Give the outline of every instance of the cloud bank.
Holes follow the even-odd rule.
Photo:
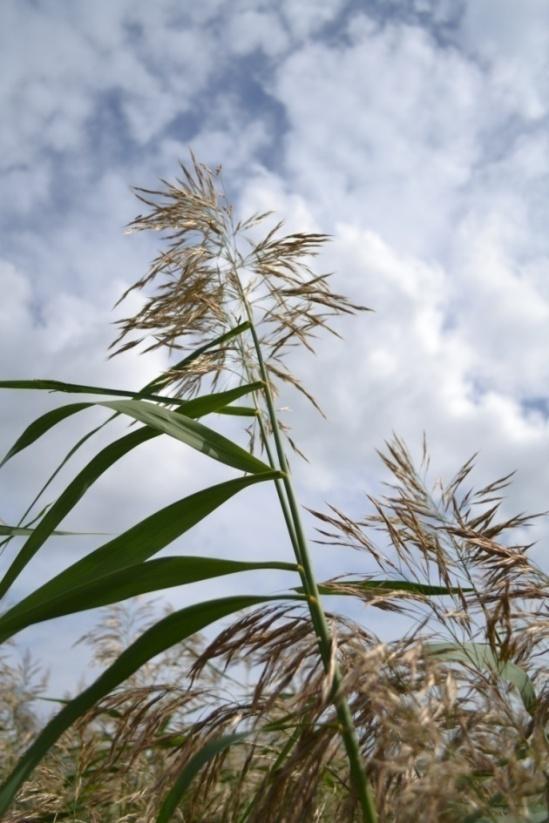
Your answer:
[[[295,464],[303,502],[318,508],[328,499],[359,515],[367,508],[363,492],[376,488],[383,473],[374,451],[395,430],[415,449],[426,431],[436,472],[449,475],[472,453],[479,450],[478,483],[518,470],[506,509],[536,511],[547,509],[549,426],[549,243],[546,227],[549,215],[549,57],[545,41],[549,12],[543,0],[494,0],[389,2],[280,2],[207,0],[195,6],[169,1],[78,4],[5,0],[1,9],[0,44],[5,68],[0,75],[1,134],[0,371],[4,377],[45,376],[137,388],[164,366],[163,355],[106,360],[105,351],[113,336],[111,306],[158,250],[155,237],[124,237],[121,230],[138,210],[129,185],[154,185],[158,176],[171,177],[190,145],[204,162],[223,163],[226,185],[241,212],[275,208],[293,229],[330,232],[334,239],[319,262],[323,270],[335,270],[335,287],[376,311],[341,327],[346,342],[319,341],[317,359],[296,355],[295,366],[322,402],[331,421],[327,425],[294,399],[289,419],[314,468]],[[174,451],[168,444],[143,451],[103,480],[70,524],[90,528],[98,521],[117,531],[174,498],[173,487],[191,491],[223,475],[196,456]],[[254,542],[254,530],[242,526],[247,516],[260,529],[262,506],[276,524],[276,504],[265,491],[253,490],[183,540],[180,549],[238,556],[239,552],[278,550],[285,536],[277,524],[267,544]],[[3,474],[1,517],[15,521],[36,489],[32,485],[68,441],[61,432],[53,434],[31,463],[23,457]],[[1,395],[2,450],[9,447],[24,425],[53,399]],[[88,624],[84,617],[71,628],[57,621],[55,641],[48,625],[21,638],[53,661]],[[37,557],[16,595],[82,549],[54,544]],[[318,550],[318,567],[328,575],[366,562]],[[546,567],[547,525],[538,520],[536,557]],[[64,664],[54,677],[58,687],[73,684],[77,669]],[[171,598],[178,604],[195,595],[182,590]],[[245,586],[245,581],[229,580],[223,590]],[[367,614],[376,629],[383,630],[382,618]],[[215,583],[200,591],[218,595]],[[282,576],[266,587],[284,586]]]

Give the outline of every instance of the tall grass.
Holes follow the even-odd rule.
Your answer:
[[[164,232],[167,244],[133,289],[155,289],[136,314],[121,321],[113,355],[142,344],[184,355],[167,371],[137,392],[46,380],[2,381],[2,388],[52,390],[100,397],[57,407],[30,424],[7,454],[4,463],[67,418],[95,404],[109,412],[101,428],[122,414],[143,425],[103,448],[73,479],[51,507],[33,517],[42,489],[17,526],[2,526],[6,538],[27,537],[0,582],[2,596],[94,482],[129,451],[155,436],[166,435],[238,471],[238,476],[182,498],[105,543],[7,610],[0,619],[0,639],[5,642],[31,624],[107,604],[114,608],[131,596],[237,572],[282,569],[296,573],[296,587],[280,596],[241,595],[203,602],[163,616],[122,648],[104,626],[94,638],[106,669],[86,690],[63,706],[19,756],[0,790],[0,812],[22,821],[35,803],[41,814],[67,814],[69,785],[75,819],[181,820],[436,820],[545,819],[547,779],[547,578],[529,561],[526,545],[507,545],[506,532],[529,522],[525,516],[496,521],[504,478],[475,493],[461,491],[473,464],[470,460],[447,486],[433,493],[424,480],[428,457],[417,471],[404,444],[395,438],[381,457],[396,479],[391,494],[372,502],[374,512],[361,521],[335,509],[318,513],[318,542],[355,547],[377,562],[379,574],[317,581],[288,461],[288,450],[298,450],[276,408],[277,387],[284,382],[318,403],[289,368],[286,356],[292,345],[312,349],[316,333],[332,332],[331,317],[365,310],[330,289],[328,276],[315,274],[307,264],[327,238],[317,234],[281,234],[281,223],[261,233],[268,214],[237,222],[220,183],[219,174],[194,160],[179,180],[156,191],[136,190],[147,209],[129,228]],[[240,491],[260,482],[274,483],[295,561],[153,556]],[[323,600],[333,595],[359,597],[367,606],[405,613],[411,629],[399,642],[385,643],[340,615],[326,613]],[[240,416],[251,441],[247,450],[198,420],[212,413]],[[200,651],[192,638],[208,625],[242,610],[243,615]],[[245,660],[257,676],[252,692],[225,670]],[[44,794],[44,779],[56,758],[62,761],[58,791]],[[381,551],[371,535],[381,528],[390,546]],[[63,465],[97,429],[84,435],[59,464]]]

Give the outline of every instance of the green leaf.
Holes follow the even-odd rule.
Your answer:
[[[185,401],[154,395],[148,395],[147,399],[157,400],[167,404],[176,404],[180,407],[176,413],[183,412],[187,417],[196,418],[214,412],[223,411],[225,406],[245,395],[263,388],[263,382],[256,382],[238,387],[234,389],[208,395]],[[39,417],[29,425],[8,452],[0,463],[0,468],[13,456],[35,442],[61,421],[74,414],[93,406],[103,406],[103,402],[85,402],[67,404],[52,410]],[[106,394],[125,394],[120,392],[105,390]],[[139,399],[143,392],[130,394]],[[121,412],[116,411],[111,420]]]
[[[178,775],[177,779],[163,802],[157,818],[157,823],[169,823],[183,796],[197,773],[214,757],[233,745],[242,741],[253,732],[241,732],[223,736],[207,742],[188,762]]]
[[[8,452],[0,463],[0,468],[13,456],[34,442],[58,423],[70,416],[85,409],[90,407],[93,403],[85,402],[68,404],[50,411],[41,416],[28,426]]]
[[[460,643],[449,643],[441,642],[424,644],[424,649],[430,655],[445,660],[463,663],[471,667],[482,668],[487,668],[517,688],[520,693],[524,707],[531,715],[535,711],[537,700],[533,684],[527,673],[522,668],[510,661],[499,661],[488,644],[468,642]]]
[[[178,404],[189,402],[154,394],[150,394],[144,395],[143,390],[137,392],[130,390],[114,389],[112,388],[70,383],[51,379],[30,379],[26,380],[4,380],[0,381],[0,388],[24,390],[44,390],[52,392],[59,392],[75,394],[80,393],[124,397],[133,397],[138,398],[146,396],[150,399],[160,402]]]
[[[201,396],[185,402],[176,413],[180,412],[186,416],[192,418],[198,418],[213,412],[227,414],[227,408],[240,408],[238,407],[228,407],[229,404],[245,395],[264,388],[264,382],[258,381],[221,392]]]
[[[0,636],[1,643],[14,633],[13,627],[24,613],[35,608],[39,608],[84,584],[144,562],[205,517],[236,493],[253,484],[278,477],[276,471],[263,474],[234,479],[202,490],[184,498],[160,510],[100,547],[75,563],[32,593],[2,616],[0,623],[5,629]]]
[[[46,514],[20,550],[0,582],[0,597],[3,597],[13,582],[67,514],[71,511],[87,490],[109,467],[134,448],[161,433],[160,425],[155,429],[146,426],[117,440],[103,448],[79,473],[67,487]],[[204,414],[226,404],[228,395],[232,398],[250,387],[240,387],[239,388],[189,401],[191,414],[195,415]],[[225,438],[221,438],[223,442],[221,447],[234,448],[236,455],[240,452],[250,458],[248,472],[254,465],[254,470],[258,472],[258,466],[264,467],[265,471],[270,472],[270,468],[254,458],[238,446]],[[187,427],[197,424],[189,417],[185,416],[184,420]],[[200,427],[207,432],[212,431],[204,427]],[[171,412],[175,417],[178,412]]]
[[[178,412],[174,412],[145,401],[135,400],[123,400],[103,403],[101,405],[139,420],[152,428],[167,434],[181,441],[212,458],[242,471],[254,473],[270,471],[270,467],[236,444],[213,430]]]
[[[42,486],[23,514],[19,521],[18,526],[22,525],[24,521],[50,485],[68,461],[81,446],[96,433],[103,428],[113,419],[118,415],[113,414],[106,420],[87,433],[81,438],[77,442],[69,451],[58,465],[53,472]],[[0,545],[4,546],[12,539],[10,535]],[[45,510],[43,510],[39,515],[35,515],[32,522],[40,518]],[[46,508],[48,510],[49,504]]]
[[[215,393],[188,401],[185,406],[185,411],[188,417],[198,417],[216,411],[225,404],[228,403],[264,384],[254,383],[223,392]],[[86,434],[72,447],[41,488],[24,513],[17,527],[19,527],[54,479],[75,452],[91,437],[119,415],[115,411],[109,418]],[[11,535],[0,543],[0,547],[5,545],[11,539]],[[154,432],[153,436],[159,436],[161,432]]]
[[[239,406],[226,406],[228,407],[221,408],[217,410],[218,414],[246,417],[257,417],[259,413],[257,409],[253,407]]]
[[[71,567],[73,571],[72,576],[64,572],[0,617],[0,638],[2,642],[28,626],[47,620],[85,610],[116,603],[137,595],[249,570],[274,570],[297,571],[296,565],[282,562],[243,562],[222,559],[190,556],[186,557],[168,557],[134,564],[115,571],[90,578],[82,568]]]
[[[35,529],[25,527],[11,526],[0,522],[0,535],[17,536],[28,536],[34,534]],[[92,536],[106,534],[102,532],[86,532],[64,531],[56,530],[51,533],[56,536]]]
[[[155,656],[221,618],[256,604],[284,599],[298,600],[303,599],[296,595],[278,596],[237,596],[197,604],[175,612],[151,627],[124,651],[112,665],[86,689],[49,721],[33,743],[22,756],[0,789],[0,815],[4,814],[12,803],[19,788],[63,733],[82,715]]]
[[[207,351],[225,343],[247,331],[251,326],[249,322],[245,321],[214,339],[205,343],[176,363],[167,371],[160,375],[144,387],[143,391],[148,391],[156,389],[160,389],[174,381],[174,373],[183,371],[195,360]]]
[[[468,588],[454,588],[424,584],[406,580],[357,580],[352,578],[321,582],[318,586],[319,592],[324,595],[351,596],[359,596],[365,593],[374,592],[387,595],[399,591],[428,596],[443,596],[472,591]],[[297,587],[295,591],[303,591],[302,587]],[[338,589],[345,586],[345,591]]]
[[[14,559],[0,583],[0,597],[4,596],[13,582],[61,521],[71,510],[81,498],[87,490],[98,478],[104,472],[120,458],[137,446],[156,435],[151,429],[144,427],[117,440],[102,449],[73,480],[62,493],[42,519]]]

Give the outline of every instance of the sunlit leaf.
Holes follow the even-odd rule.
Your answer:
[[[145,401],[135,400],[123,400],[103,403],[105,407],[132,417],[159,431],[177,439],[206,455],[225,464],[243,471],[255,473],[269,471],[270,467],[258,459],[241,447],[219,433],[184,415]]]
[[[233,389],[184,401],[177,399],[148,395],[147,400],[158,400],[166,404],[177,404],[179,407],[176,413],[183,412],[187,417],[197,418],[213,412],[228,413],[241,413],[245,416],[249,416],[246,406],[241,412],[234,411],[239,407],[232,407],[227,405],[245,395],[262,388],[263,384],[259,381],[251,384],[246,384]],[[34,443],[56,425],[68,417],[93,406],[103,406],[102,402],[98,401],[67,404],[56,408],[40,416],[27,427],[7,453],[0,463],[0,468],[13,456]],[[122,392],[105,390],[103,394],[125,394]],[[127,393],[136,398],[140,398],[144,390],[138,393]],[[117,410],[110,420],[122,413]],[[226,411],[231,407],[232,411]],[[252,410],[254,417],[256,412]]]

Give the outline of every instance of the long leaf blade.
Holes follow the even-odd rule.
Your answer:
[[[23,600],[0,618],[0,643],[31,625],[59,617],[120,602],[134,596],[245,571],[272,570],[296,571],[297,567],[293,564],[274,561],[270,562],[245,562],[203,557],[166,557],[132,565],[117,571],[102,575],[91,580],[82,579],[70,587],[57,586],[57,595],[51,589],[39,590]]]
[[[147,395],[147,399],[159,401],[166,404],[177,404],[180,410],[188,417],[197,418],[213,412],[228,413],[240,413],[248,417],[249,410],[245,406],[242,412],[225,410],[229,404],[245,395],[262,388],[264,384],[259,381],[222,392],[214,393],[189,400],[182,400],[154,395]],[[7,453],[0,463],[0,468],[15,455],[35,442],[57,424],[72,415],[93,406],[102,406],[103,402],[92,402],[72,403],[58,407],[40,416],[27,427]],[[141,399],[142,393],[127,393],[105,390],[105,394],[130,394],[137,399]],[[117,411],[111,419],[121,413]],[[251,410],[254,416],[256,410]]]
[[[35,531],[35,529],[26,527],[12,526],[2,523],[0,523],[0,535],[4,535],[12,537],[15,536],[31,536]],[[87,532],[67,531],[55,530],[51,533],[55,536],[91,536],[105,534],[101,532]]]
[[[193,605],[173,613],[150,628],[125,650],[111,666],[86,689],[49,721],[33,743],[22,756],[0,789],[0,815],[5,813],[11,804],[19,788],[59,738],[78,718],[151,659],[163,651],[220,619],[250,606],[265,602],[284,599],[302,600],[298,595],[285,595],[280,597],[272,596],[235,596]]]
[[[277,478],[277,473],[270,472],[264,474],[235,479],[204,489],[165,507],[101,546],[50,580],[13,607],[0,618],[0,642],[3,642],[20,629],[24,614],[45,608],[49,602],[53,603],[73,590],[109,575],[132,567],[145,561],[187,531],[238,492],[253,484]]]
[[[132,417],[155,429],[179,440],[214,459],[239,470],[254,473],[270,471],[270,467],[238,445],[222,435],[187,416],[152,404],[147,401],[133,400],[124,400],[102,403],[105,407]]]
[[[68,383],[52,379],[29,379],[25,380],[0,380],[0,389],[35,390],[43,390],[51,392],[58,392],[76,394],[85,394],[100,395],[122,397],[144,397],[143,390],[136,392],[132,390],[114,389],[113,388],[73,383]],[[188,402],[155,394],[147,394],[147,398],[161,402],[178,403]]]
[[[252,410],[253,416],[257,415],[255,409],[249,409],[245,407],[243,412],[239,407],[230,407],[229,404],[238,399],[246,395],[264,388],[264,382],[258,381],[224,391],[198,397],[185,402],[180,408],[181,413],[188,417],[195,419],[214,412],[225,414],[228,408],[237,408],[240,415],[251,416],[247,413]]]
[[[257,408],[238,405],[234,406],[228,406],[218,409],[218,414],[234,416],[247,417],[257,417],[259,413]]]
[[[7,453],[0,463],[0,468],[12,457],[36,441],[53,427],[63,420],[89,407],[94,404],[87,402],[81,403],[72,403],[54,409],[42,415],[34,421],[27,427]]]
[[[240,742],[249,737],[252,732],[241,732],[222,736],[207,742],[189,761],[181,771],[171,789],[165,798],[158,814],[156,823],[169,823],[183,796],[197,773],[214,757],[233,745]]]
[[[0,597],[4,596],[13,582],[52,533],[56,527],[73,508],[92,484],[112,465],[131,450],[145,441],[154,437],[157,433],[148,428],[144,427],[117,440],[102,449],[70,483],[48,511],[15,557],[0,583]]]
[[[103,448],[71,482],[50,509],[22,547],[0,582],[0,598],[4,596],[10,586],[65,516],[71,511],[87,490],[106,470],[132,449],[161,433],[160,426],[155,429],[146,426],[122,437]],[[197,416],[214,411],[241,394],[252,390],[249,385],[189,401],[191,414]],[[257,473],[262,466],[265,471],[270,472],[270,467],[257,460],[253,465]],[[194,422],[191,417],[185,416],[187,428]],[[241,449],[234,443],[234,450]],[[227,444],[232,442],[222,438]],[[249,454],[242,449],[244,455]],[[173,412],[174,417],[179,413]],[[256,460],[250,455],[251,460]]]
[[[319,593],[327,595],[348,596],[359,596],[369,593],[389,594],[401,592],[425,596],[444,596],[472,591],[472,589],[432,585],[406,580],[371,580],[337,579],[330,581],[325,581],[318,584]],[[297,587],[295,591],[303,591],[302,587]]]

